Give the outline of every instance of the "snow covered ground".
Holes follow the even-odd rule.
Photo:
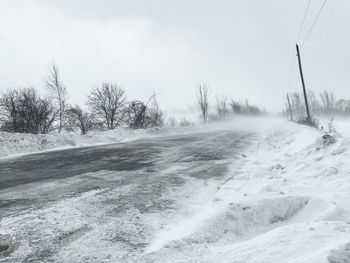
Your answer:
[[[82,135],[73,132],[60,134],[56,133],[46,134],[27,134],[0,132],[0,157],[10,156],[14,156],[42,151],[64,149],[68,148],[95,145],[108,144],[120,142],[154,136],[182,133],[191,128],[189,127],[183,127],[179,126],[177,127],[168,127],[144,129],[137,129],[135,130],[121,127],[110,131],[101,131],[91,132],[86,135]]]
[[[29,213],[6,217],[0,221],[0,237],[14,236],[19,227],[24,233],[26,224],[30,223],[32,227],[31,239],[16,251],[18,257],[28,253],[36,242],[46,240],[48,248],[58,243],[69,244],[55,254],[52,261],[59,262],[230,262],[236,263],[249,262],[284,262],[345,263],[350,261],[350,120],[334,120],[334,126],[338,132],[332,132],[337,142],[328,145],[321,139],[325,132],[278,119],[268,118],[236,120],[232,124],[232,129],[255,132],[250,146],[240,153],[242,158],[232,160],[231,168],[224,177],[207,179],[186,176],[186,163],[170,165],[164,162],[164,170],[153,180],[147,178],[145,184],[157,186],[162,180],[169,184],[175,177],[179,181],[169,190],[161,188],[160,196],[153,196],[169,202],[169,208],[158,212],[143,213],[136,206],[114,218],[111,213],[118,206],[130,206],[124,199],[131,195],[136,195],[143,199],[144,186],[139,187],[136,183],[107,191],[96,189]],[[123,176],[112,171],[102,172],[70,178],[43,190],[48,191],[83,183],[85,177],[123,180]],[[37,182],[29,194],[26,187],[16,189],[19,197],[43,191]],[[133,252],[125,253],[125,239],[130,246],[135,246]],[[153,209],[152,192],[147,192],[149,207]],[[132,176],[142,178],[144,171],[135,174],[128,173],[125,178]],[[3,197],[14,193],[7,190],[2,192]],[[163,155],[162,161],[177,154],[171,152],[168,157]],[[212,163],[208,162],[203,169],[209,170]],[[41,254],[49,253],[44,246]]]
[[[350,164],[349,159],[350,137],[349,120],[342,120],[333,124],[345,135],[334,133],[337,142],[331,145],[324,145],[321,137],[324,133],[308,127],[285,122],[275,124],[267,122],[268,126],[260,135],[251,151],[239,166],[233,166],[232,177],[218,189],[211,201],[190,218],[158,233],[158,237],[148,249],[147,262],[316,262],[350,262]]]

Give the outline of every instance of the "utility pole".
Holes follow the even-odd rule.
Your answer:
[[[289,95],[287,92],[287,98],[289,109],[291,121],[293,121],[293,116],[290,102]]]
[[[307,95],[305,85],[303,74],[302,68],[300,55],[299,48],[298,44],[296,44],[297,56],[298,58],[299,68],[303,90],[304,97],[306,110],[307,116],[308,121],[311,122],[311,118],[308,104]]]

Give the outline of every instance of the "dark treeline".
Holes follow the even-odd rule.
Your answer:
[[[310,111],[313,116],[320,116],[324,115],[328,116],[331,115],[335,115],[350,116],[350,100],[342,99],[337,99],[333,93],[329,91],[324,91],[318,94],[312,91],[308,91],[307,95]],[[290,103],[292,112],[296,120],[303,118],[305,115],[305,104],[303,94],[296,92],[294,92],[289,94]],[[289,109],[288,102],[286,102],[285,107],[284,113],[289,116]]]
[[[68,104],[68,92],[62,81],[57,67],[53,64],[50,68],[49,74],[45,83],[48,93],[46,96],[39,95],[36,89],[32,87],[28,87],[8,89],[0,94],[0,129],[8,132],[42,134],[56,130],[60,133],[62,130],[71,131],[79,130],[83,135],[94,129],[102,130],[107,129],[112,130],[121,125],[128,126],[133,129],[142,128],[157,127],[163,125],[164,121],[163,114],[158,105],[155,94],[146,102],[139,100],[128,100],[123,89],[116,84],[105,82],[91,91],[86,101],[85,108],[78,105],[73,106]]]

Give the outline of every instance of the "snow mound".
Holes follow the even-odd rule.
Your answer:
[[[284,122],[283,125],[275,125],[262,131],[251,152],[245,153],[244,163],[232,167],[232,177],[220,186],[211,203],[203,207],[189,219],[177,222],[157,234],[141,262],[256,262],[321,263],[350,262],[350,162],[350,133],[331,134],[326,137],[324,132],[305,126]],[[344,122],[336,128],[340,131],[350,131],[350,124],[343,128]]]
[[[198,229],[195,234],[191,235],[190,239],[200,242],[212,243],[217,242],[224,243],[236,241],[240,238],[254,234],[255,231],[272,228],[277,224],[287,221],[304,208],[308,201],[308,197],[295,197],[291,196],[272,199],[266,199],[237,203],[230,203],[227,208],[208,220],[202,228]]]

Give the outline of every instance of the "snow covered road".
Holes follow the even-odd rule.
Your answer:
[[[188,263],[192,262],[251,263],[350,263],[350,139],[345,122],[339,122],[340,134],[334,133],[334,143],[326,144],[322,139],[325,132],[278,119],[260,118],[261,119],[238,120],[230,126],[212,127],[201,133],[195,132],[178,135],[154,137],[131,142],[42,153],[0,160],[0,262],[155,262]]]
[[[227,172],[233,161],[241,159],[244,151],[254,136],[244,132],[239,133],[225,130],[145,139],[138,141],[94,147],[78,148],[28,155],[0,161],[0,237],[11,246],[0,254],[0,262],[122,262],[135,259],[147,251],[159,249],[176,237],[162,234],[158,235],[165,226],[191,216],[204,204],[212,198],[218,187],[227,180]],[[195,229],[190,225],[184,229],[172,230],[178,239],[187,231]]]

